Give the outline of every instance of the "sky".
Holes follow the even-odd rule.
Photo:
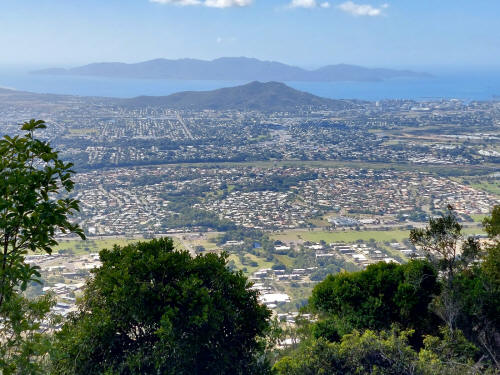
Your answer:
[[[422,68],[500,68],[500,0],[212,0],[0,0],[0,65],[61,66],[69,67],[95,62],[111,61],[136,62],[157,58],[188,58],[211,59],[226,56],[244,56],[287,63],[312,68],[328,64],[347,63],[371,67]]]

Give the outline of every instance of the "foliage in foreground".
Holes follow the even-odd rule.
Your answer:
[[[78,208],[78,200],[63,197],[73,189],[72,174],[72,164],[61,161],[57,152],[52,149],[49,143],[35,138],[34,132],[45,128],[44,122],[32,120],[23,124],[21,130],[25,134],[12,137],[5,136],[0,141],[0,311],[0,374],[33,374],[42,372],[44,362],[48,348],[48,338],[41,333],[42,321],[48,321],[48,313],[53,303],[49,296],[29,301],[21,294],[30,282],[36,282],[40,276],[37,267],[29,264],[24,260],[29,251],[41,251],[51,254],[53,246],[57,245],[56,236],[57,232],[74,233],[84,238],[82,230],[68,219]]]
[[[73,188],[71,163],[63,163],[48,143],[34,138],[34,131],[45,128],[44,122],[32,120],[23,125],[21,129],[26,132],[24,136],[4,137],[0,142],[0,241],[1,245],[0,272],[0,307],[19,286],[24,290],[29,282],[40,276],[35,266],[25,263],[24,258],[28,251],[42,250],[50,254],[53,246],[57,245],[55,238],[56,230],[75,233],[84,238],[82,230],[68,219],[69,215],[78,210],[78,201],[70,198],[63,199],[56,196],[61,192],[70,192]]]
[[[439,286],[436,273],[430,264],[424,261],[413,260],[406,264],[402,265],[381,262],[369,266],[363,271],[331,275],[315,287],[309,302],[311,310],[317,312],[324,318],[314,326],[313,330],[316,336],[335,341],[355,329],[371,329],[378,330],[390,328],[392,324],[396,323],[405,328],[416,330],[417,334],[413,338],[420,341],[423,335],[437,330],[437,318],[428,308],[434,296],[439,293]]]
[[[50,316],[50,309],[55,303],[51,295],[47,295],[29,300],[25,298],[20,294],[12,295],[2,304],[0,312],[2,319],[1,331],[0,360],[0,374],[6,375],[15,374],[41,374],[46,373],[47,359],[47,354],[50,347],[50,336],[45,333],[48,325],[56,324],[58,319]]]
[[[412,330],[400,331],[394,329],[390,331],[382,331],[378,333],[369,329],[362,333],[358,331],[343,336],[340,342],[330,342],[322,338],[310,340],[291,355],[283,358],[275,364],[274,368],[279,375],[362,375],[366,374],[403,375],[420,375],[495,374],[494,370],[475,363],[474,358],[477,349],[467,341],[459,331],[453,333],[442,331],[442,337],[428,336],[424,339],[424,347],[418,352],[407,343],[412,334]]]
[[[78,312],[70,318],[58,334],[52,356],[53,374],[263,374],[268,367],[262,358],[263,343],[259,338],[265,335],[269,326],[270,311],[258,303],[256,291],[250,289],[248,281],[240,272],[235,273],[227,269],[225,255],[209,254],[192,258],[188,252],[176,251],[170,239],[160,239],[101,251],[102,267],[94,271],[94,277],[88,284]]]
[[[489,236],[489,244],[481,247],[478,240],[472,237],[464,237],[461,232],[462,227],[458,222],[451,205],[447,212],[442,217],[431,219],[426,228],[412,230],[410,236],[413,243],[421,247],[429,260],[441,274],[442,292],[434,299],[431,308],[439,315],[450,331],[461,330],[469,340],[479,347],[483,356],[492,361],[500,370],[500,243],[499,238],[500,206],[494,206],[491,216],[482,221]]]
[[[308,310],[317,313],[318,322],[305,324],[297,329],[302,341],[296,348],[292,348],[273,366],[279,374],[422,374],[496,374],[499,370],[500,331],[500,226],[500,207],[493,208],[492,216],[484,221],[490,240],[488,245],[481,247],[476,238],[463,238],[461,228],[451,207],[441,218],[432,218],[427,228],[412,230],[411,239],[427,255],[427,261],[411,261],[405,265],[376,264],[356,273],[332,275],[316,286],[309,301]]]

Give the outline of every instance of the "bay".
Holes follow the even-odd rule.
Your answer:
[[[487,72],[460,72],[435,74],[432,78],[420,79],[394,79],[377,82],[285,82],[291,87],[320,96],[335,99],[357,99],[373,101],[387,99],[412,99],[416,100],[459,99],[467,101],[476,100],[500,100],[500,71],[489,71]],[[244,84],[244,81],[194,81],[151,79],[130,79],[56,75],[35,75],[19,69],[5,69],[0,69],[0,87],[39,93],[63,94],[87,96],[119,97],[124,98],[144,95],[157,96],[168,95],[176,92],[208,90]]]

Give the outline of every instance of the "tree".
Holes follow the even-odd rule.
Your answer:
[[[69,193],[73,188],[71,163],[65,163],[59,159],[58,153],[52,149],[49,143],[34,138],[34,131],[46,128],[44,121],[31,120],[22,125],[21,130],[26,132],[24,136],[4,137],[0,142],[0,243],[2,252],[0,262],[0,309],[5,301],[19,285],[22,291],[27,287],[28,283],[40,276],[36,267],[26,264],[24,260],[27,252],[41,250],[50,254],[53,246],[58,245],[55,237],[58,230],[64,233],[75,233],[84,238],[83,232],[77,225],[70,222],[68,218],[73,212],[78,211],[78,200],[58,197],[62,189]]]
[[[47,373],[47,356],[50,346],[50,337],[46,333],[48,325],[56,325],[60,318],[56,316],[51,316],[50,310],[56,302],[51,295],[46,295],[31,299],[24,298],[21,294],[10,295],[10,298],[4,301],[4,307],[2,313],[1,341],[0,350],[0,373],[4,375],[19,374],[29,374],[31,375]]]
[[[375,332],[369,329],[363,332],[355,331],[342,337],[341,341],[332,343],[320,338],[303,343],[299,348],[290,355],[283,357],[273,366],[278,375],[359,375],[368,374],[391,375],[420,375],[491,374],[495,374],[495,370],[486,364],[473,360],[477,349],[463,337],[458,329],[452,334],[447,330],[442,330],[442,336],[427,336],[424,341],[424,347],[418,352],[408,344],[409,339],[413,334],[412,330],[401,331],[394,329],[388,331]]]
[[[428,262],[424,261],[412,260],[408,264],[402,265],[382,262],[368,266],[366,270],[352,273],[342,273],[328,276],[324,281],[316,285],[309,300],[310,308],[319,314],[321,318],[313,329],[316,336],[326,338],[332,341],[337,341],[345,334],[349,333],[354,329],[388,329],[392,324],[397,323],[404,327],[416,330],[415,343],[421,342],[422,335],[431,332],[437,327],[436,318],[433,313],[429,311],[429,305],[434,297],[439,291],[436,272]]]
[[[52,357],[54,374],[237,374],[267,373],[262,353],[264,341],[259,339],[266,334],[269,327],[270,310],[258,303],[258,293],[250,288],[250,284],[241,272],[232,272],[227,267],[227,256],[213,254],[199,255],[194,258],[186,251],[176,251],[171,239],[159,239],[101,251],[100,256],[103,265],[95,271],[93,277],[88,283],[77,313],[73,315],[58,334]]]
[[[464,238],[461,232],[462,227],[459,223],[452,206],[448,205],[447,212],[443,215],[437,218],[431,217],[428,224],[424,229],[412,229],[410,233],[410,240],[414,245],[419,246],[424,252],[429,260],[435,264],[438,269],[444,273],[446,281],[452,281],[456,273],[465,268],[479,256],[479,243],[473,238]],[[458,246],[461,241],[463,243],[462,247]]]
[[[40,276],[38,268],[25,262],[25,257],[29,251],[42,251],[50,254],[57,243],[56,236],[58,232],[75,233],[84,239],[83,231],[77,226],[69,221],[69,216],[78,210],[78,200],[64,198],[61,194],[70,192],[73,188],[71,163],[64,163],[48,143],[34,138],[35,130],[46,128],[44,122],[32,120],[23,124],[21,129],[25,134],[12,137],[6,136],[0,140],[0,319],[0,374],[33,374],[42,372],[42,362],[48,349],[46,337],[40,331],[42,321],[47,320],[47,315],[54,302],[48,296],[29,301],[22,294],[30,282],[37,281]]]
[[[500,223],[500,206],[495,206],[490,217],[485,218],[483,224],[490,238],[489,243],[485,246],[483,255],[480,262],[461,273],[460,277],[456,280],[460,293],[463,309],[459,322],[460,327],[469,339],[475,343],[489,359],[495,363],[496,367],[500,372],[500,241],[498,237],[500,230],[498,223]]]
[[[411,231],[411,238],[415,245],[420,245],[441,273],[442,283],[442,293],[433,301],[433,308],[444,321],[451,332],[458,328],[464,333],[468,340],[478,346],[482,353],[500,368],[500,297],[500,243],[497,239],[500,211],[497,206],[493,209],[491,217],[487,217],[483,222],[485,229],[490,237],[491,243],[482,249],[475,238],[464,238],[461,233],[461,228],[451,208],[445,216],[435,219],[431,219],[427,228]],[[463,246],[458,247],[461,241]]]
[[[459,296],[458,284],[454,282],[458,275],[479,259],[480,251],[480,246],[478,241],[472,237],[464,237],[461,232],[462,228],[451,206],[449,205],[445,214],[436,218],[430,218],[427,227],[420,229],[412,229],[410,233],[410,240],[415,246],[419,246],[429,260],[442,275],[443,287],[440,295],[435,302],[436,311],[446,323],[451,331],[455,329],[462,309],[462,302]]]
[[[490,238],[493,238],[499,235],[500,235],[500,205],[496,205],[493,209],[490,217],[486,217],[483,221],[483,225],[485,230],[488,234]]]

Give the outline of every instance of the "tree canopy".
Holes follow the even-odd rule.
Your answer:
[[[500,368],[500,244],[497,225],[500,220],[500,210],[497,205],[483,223],[490,238],[486,244],[481,244],[476,238],[464,236],[454,211],[450,206],[442,216],[431,218],[426,228],[412,230],[411,239],[427,256],[428,260],[412,260],[403,265],[378,263],[367,267],[364,271],[331,275],[315,287],[306,310],[316,314],[316,322],[299,323],[297,330],[302,341],[297,347],[291,347],[273,366],[279,375],[313,374],[496,374]]]
[[[418,260],[414,260],[402,265],[381,262],[369,266],[363,271],[330,275],[313,289],[312,295],[309,301],[311,308],[324,316],[326,320],[318,322],[315,328],[317,335],[332,339],[338,339],[343,335],[355,329],[387,329],[394,323],[398,323],[403,327],[417,329],[417,335],[427,332],[436,326],[436,318],[429,310],[429,305],[435,295],[439,293],[439,286],[436,272],[428,262]]]
[[[269,326],[270,311],[258,303],[257,295],[241,272],[232,272],[226,267],[227,255],[208,254],[192,257],[188,252],[175,250],[171,239],[156,239],[151,241],[100,251],[102,266],[94,271],[93,278],[88,284],[78,312],[72,316],[57,335],[57,341],[53,353],[54,374],[221,374],[241,374],[264,373],[266,366],[261,356],[264,343],[258,339],[264,336]]]
[[[402,331],[395,329],[377,332],[372,330],[366,330],[362,332],[356,330],[349,334],[344,335],[339,342],[330,342],[322,338],[309,340],[290,356],[285,356],[275,364],[274,369],[278,375],[362,375],[367,374],[390,375],[454,375],[459,374],[482,375],[495,375],[495,370],[482,364],[476,364],[474,360],[477,348],[465,339],[463,335],[458,331],[454,333],[444,330],[440,336],[426,336],[422,348],[417,351],[408,343],[413,333],[411,329]]]

